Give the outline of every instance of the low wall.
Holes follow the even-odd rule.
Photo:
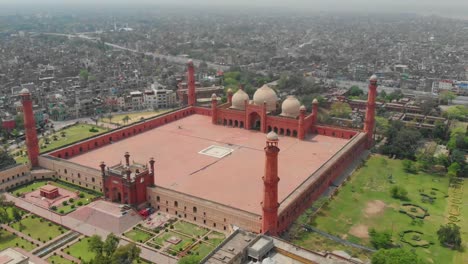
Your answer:
[[[261,216],[242,210],[199,198],[175,191],[156,186],[157,187],[148,187],[148,200],[153,207],[171,214],[176,215],[183,219],[187,219],[209,227],[224,231],[229,230],[229,225],[241,227],[242,229],[254,232],[259,233],[261,229]]]
[[[281,232],[287,229],[305,210],[309,208],[316,199],[331,185],[333,181],[345,171],[354,160],[357,157],[366,149],[366,133],[359,133],[344,146],[322,166],[317,170],[305,181],[280,203],[279,214],[279,231]]]
[[[360,132],[360,131],[356,130],[352,130],[347,128],[336,127],[332,126],[317,125],[312,128],[312,132],[316,134],[325,135],[327,136],[341,138],[350,139],[354,136]]]
[[[11,166],[1,171],[0,172],[0,192],[7,191],[7,190],[12,188],[26,183],[30,181],[31,181],[32,177],[31,176],[30,169],[27,165],[23,164],[16,164],[18,165]]]
[[[141,133],[190,115],[196,113],[196,108],[188,107],[165,113],[152,118],[143,120],[133,124],[109,131],[109,132],[92,137],[79,142],[76,142],[67,146],[62,147],[56,150],[53,150],[44,154],[55,157],[67,159],[79,154],[104,146],[112,143]]]

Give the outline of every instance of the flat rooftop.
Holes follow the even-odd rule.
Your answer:
[[[263,185],[262,178],[264,173],[266,134],[260,132],[211,124],[211,117],[199,115],[192,115],[157,128],[71,158],[71,162],[99,170],[99,162],[104,161],[108,167],[125,161],[123,155],[127,150],[130,154],[130,160],[139,163],[147,163],[151,157],[155,157],[155,185],[233,207],[257,214],[261,214],[261,205]],[[279,202],[283,200],[296,188],[346,144],[350,140],[319,135],[310,135],[303,141],[292,137],[280,136],[279,143],[280,152],[279,157]]]

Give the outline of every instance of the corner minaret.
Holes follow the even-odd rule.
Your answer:
[[[376,75],[372,75],[369,80],[368,93],[368,97],[366,113],[365,119],[364,130],[367,136],[367,142],[366,144],[368,149],[372,148],[373,142],[373,133],[375,125],[375,108],[376,104],[375,104],[377,89],[377,82],[378,80]]]
[[[217,95],[214,93],[213,92],[211,99],[211,105],[212,115],[211,113],[212,120],[212,124],[216,124],[217,122]]]
[[[27,88],[23,88],[20,93],[23,109],[24,120],[24,124],[26,137],[26,144],[29,160],[32,167],[37,167],[38,165],[39,148],[37,134],[36,129],[36,125],[33,111],[31,94]]]
[[[278,147],[278,135],[272,131],[267,134],[266,148],[264,148],[266,157],[265,168],[265,173],[263,180],[264,185],[262,207],[262,232],[271,235],[277,235],[278,213],[279,204],[278,201],[278,184],[279,180],[278,173],[278,154],[280,150]]]
[[[303,140],[304,140],[306,131],[305,132],[304,123],[306,113],[306,109],[304,105],[303,105],[300,107],[300,111],[298,125],[298,139]]]
[[[192,60],[189,60],[187,63],[187,76],[188,96],[188,105],[191,106],[195,106],[196,102],[195,87],[195,82],[194,65]]]

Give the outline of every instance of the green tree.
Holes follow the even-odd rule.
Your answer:
[[[447,245],[456,249],[459,249],[462,243],[462,241],[460,233],[460,228],[458,225],[452,224],[445,224],[447,225],[440,226],[439,230],[437,232],[438,238],[441,244],[446,245]]]
[[[122,120],[126,125],[131,119],[127,114]]]
[[[109,119],[109,122],[110,124],[113,117],[113,115],[109,113],[106,117]]]
[[[113,254],[111,259],[111,263],[114,264],[132,264],[134,260],[138,260],[141,252],[141,249],[136,246],[135,244],[131,243],[126,245],[118,247]]]
[[[418,145],[419,141],[422,139],[422,135],[416,130],[412,128],[408,128],[400,121],[393,121],[388,129],[386,134],[387,140],[387,144],[381,146],[380,151],[384,154],[397,156],[398,158],[409,159],[414,159]]]
[[[13,157],[11,157],[9,153],[0,149],[0,170],[1,170],[9,166],[16,164],[16,162]]]
[[[15,125],[17,130],[23,130],[24,128],[24,118],[22,114],[19,114],[15,116]]]
[[[393,246],[392,241],[392,237],[391,233],[387,231],[379,232],[372,228],[369,232],[370,240],[371,244],[377,249],[382,249],[380,248],[388,249],[392,247]]]
[[[423,264],[422,260],[413,252],[402,248],[395,248],[393,249],[381,249],[372,255],[371,263],[374,264]]]
[[[385,135],[387,132],[390,126],[390,124],[387,118],[382,117],[378,116],[375,117],[376,125],[376,132],[381,135]]]
[[[396,199],[404,200],[408,200],[407,194],[408,194],[407,190],[404,187],[400,186],[393,186],[390,190],[391,196]]]
[[[358,97],[364,94],[364,91],[362,90],[357,86],[352,86],[349,90],[348,92],[349,96],[356,96]]]
[[[447,168],[448,172],[447,175],[450,177],[456,177],[461,170],[461,167],[459,163],[455,162],[454,162]]]
[[[439,99],[443,101],[443,102],[447,102],[447,104],[451,104],[452,100],[456,98],[456,94],[450,91],[443,91],[439,93]]]
[[[97,254],[95,255],[101,255],[103,254],[103,250],[104,244],[100,236],[96,235],[94,235],[89,238],[89,250],[95,253]]]
[[[406,159],[402,161],[403,168],[405,172],[412,173],[417,173],[416,163],[410,160]]]
[[[457,106],[452,106],[446,109],[444,113],[444,117],[445,116],[449,119],[454,119],[462,121],[466,120],[468,117],[468,106],[456,105]]]
[[[118,246],[120,239],[112,233],[110,234],[109,234],[104,242],[103,247],[103,251],[106,255],[107,256],[112,256],[113,252],[114,253]]]
[[[88,81],[89,76],[89,72],[85,69],[81,69],[79,74],[80,78],[81,78],[85,81]]]
[[[343,118],[347,118],[351,114],[352,110],[349,104],[344,102],[334,102],[331,106],[330,114],[333,116]]]
[[[179,260],[178,264],[198,264],[203,259],[200,256],[196,255],[187,255]]]

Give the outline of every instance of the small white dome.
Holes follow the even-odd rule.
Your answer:
[[[30,94],[30,92],[27,88],[23,88],[20,92],[20,94]]]
[[[318,104],[319,103],[317,99],[315,97],[312,102],[314,104]]]
[[[378,78],[375,74],[371,76],[369,80],[371,81],[375,81],[379,79]]]
[[[233,95],[232,100],[232,104],[231,108],[241,110],[245,110],[245,103],[246,99],[248,102],[249,98],[249,97],[247,93],[241,89],[240,89]]]
[[[302,111],[306,111],[306,107],[303,105],[301,105],[299,110]]]
[[[267,111],[275,111],[276,109],[276,104],[278,100],[278,98],[275,91],[266,85],[263,85],[262,87],[256,90],[253,97],[253,101],[255,105],[263,105],[263,103],[267,103],[266,104]]]
[[[290,95],[283,101],[282,106],[282,111],[281,116],[283,116],[295,118],[299,115],[301,105],[299,101],[295,96],[291,95]]]
[[[217,96],[216,93],[213,93],[211,97],[212,100],[217,100]]]
[[[278,136],[274,131],[270,131],[267,135],[267,140],[272,141],[276,141],[278,140]]]

